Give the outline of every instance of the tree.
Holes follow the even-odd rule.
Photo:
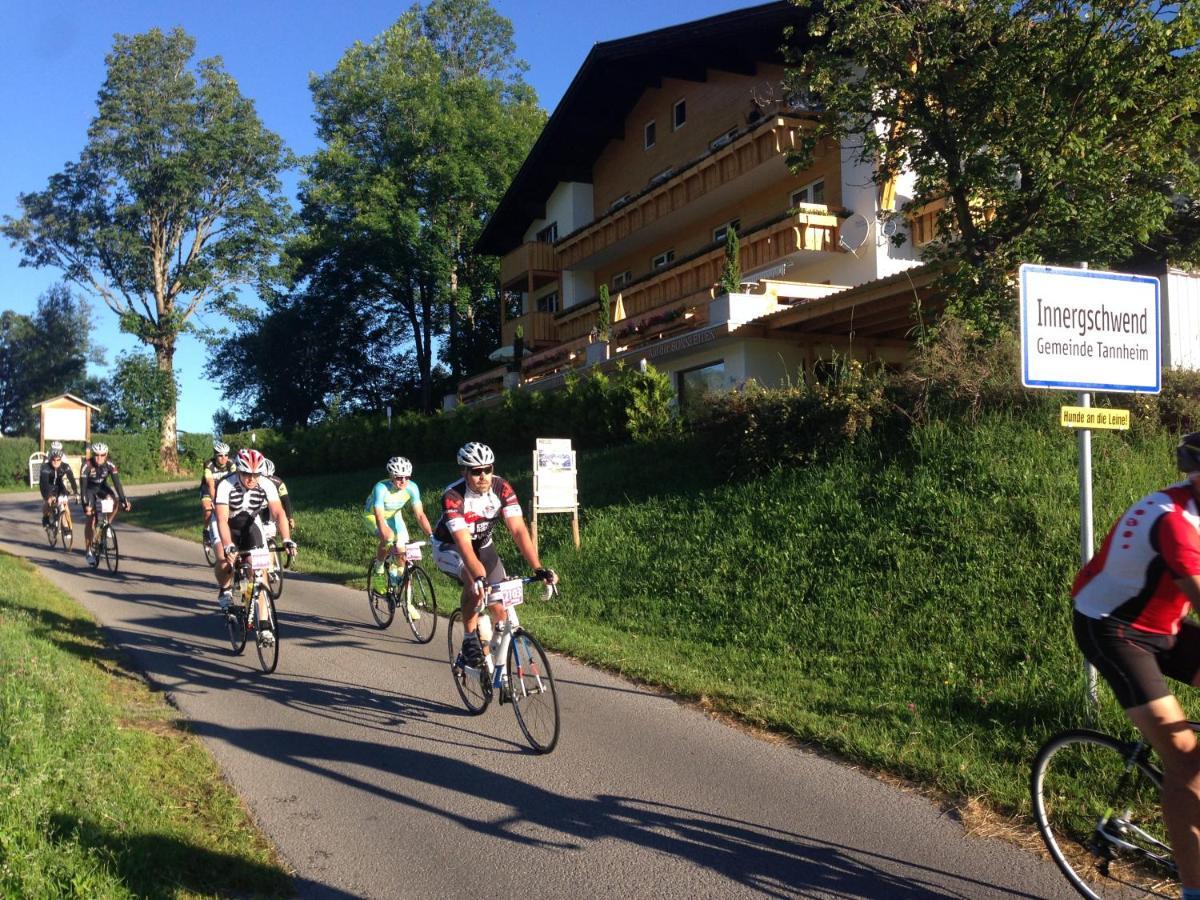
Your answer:
[[[601,284],[598,293],[598,305],[596,325],[596,338],[602,342],[609,342],[611,334],[611,315],[610,292],[607,284]]]
[[[944,282],[953,310],[988,334],[1016,320],[1009,275],[1019,262],[1118,264],[1161,239],[1180,196],[1197,196],[1199,184],[1200,56],[1195,52],[1200,34],[1196,2],[1145,2],[1141,0],[1019,0],[1013,4],[966,0],[924,3],[896,0],[800,0],[809,15],[806,33],[794,45],[790,89],[815,93],[827,110],[807,142],[807,152],[826,137],[854,142],[857,159],[877,167],[876,181],[882,186],[906,168],[915,174],[915,191],[900,207],[905,214],[937,199],[947,202],[938,222],[944,239],[926,257],[964,265],[949,266]]]
[[[731,294],[738,292],[741,288],[741,273],[739,240],[734,227],[727,227],[726,232],[725,259],[721,274],[720,283],[721,289],[724,293]]]
[[[152,347],[158,369],[173,383],[175,344],[195,311],[207,300],[220,307],[234,303],[234,287],[263,278],[289,217],[277,177],[288,161],[281,139],[264,128],[252,105],[216,57],[189,66],[196,42],[179,28],[165,34],[156,28],[143,35],[116,37],[81,158],[51,177],[45,191],[20,195],[21,219],[6,217],[2,232],[23,252],[22,265],[57,266],[72,281],[95,293],[120,319],[121,328]],[[177,469],[174,403],[161,420],[160,456],[165,469]]]
[[[301,194],[306,235],[292,247],[302,276],[343,284],[363,312],[387,322],[391,342],[411,344],[421,387],[421,408],[433,409],[435,338],[449,331],[447,356],[457,375],[466,361],[495,347],[498,315],[487,315],[489,334],[482,340],[474,336],[481,306],[498,312],[496,261],[473,256],[472,248],[484,221],[508,185],[545,120],[533,92],[520,77],[525,65],[516,59],[511,24],[482,0],[433,0],[425,9],[415,5],[372,43],[352,46],[332,72],[311,79],[318,133],[326,145],[312,158]]]
[[[94,403],[87,377],[88,361],[102,362],[103,354],[93,347],[90,338],[90,316],[87,303],[73,296],[65,284],[56,284],[39,297],[36,312],[30,317],[8,310],[0,314],[0,434],[33,434],[38,422],[32,404],[64,392],[73,392]]]
[[[114,388],[104,411],[108,429],[133,431],[160,430],[162,421],[176,405],[177,384],[173,375],[158,368],[154,356],[146,353],[127,352],[119,355],[110,381]]]

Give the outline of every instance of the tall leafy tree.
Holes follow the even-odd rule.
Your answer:
[[[75,393],[96,404],[86,372],[89,361],[102,362],[103,353],[92,345],[90,333],[90,312],[86,302],[73,296],[65,284],[56,284],[39,298],[35,313],[27,316],[8,310],[0,314],[0,434],[32,434],[37,428],[37,416],[31,408],[32,404],[64,392]]]
[[[524,64],[516,58],[511,24],[482,0],[432,0],[427,7],[414,6],[373,42],[352,46],[332,72],[311,79],[318,133],[325,145],[311,160],[301,194],[306,235],[292,250],[301,261],[300,274],[353,288],[355,305],[386,324],[390,340],[411,344],[420,386],[420,407],[433,408],[435,339],[450,330],[450,360],[458,375],[465,364],[464,350],[477,354],[484,343],[494,348],[494,332],[481,341],[473,333],[483,319],[494,330],[495,315],[478,316],[485,306],[490,314],[497,301],[495,262],[472,256],[472,248],[484,221],[508,185],[545,120],[532,90],[522,79]]]
[[[1186,255],[1195,236],[1187,236],[1197,210],[1182,198],[1200,196],[1200,54],[1200,20],[1195,0],[1180,2],[1049,0],[940,0],[923,4],[904,0],[798,0],[810,12],[806,32],[794,35],[792,87],[819,95],[827,111],[811,139],[845,138],[861,160],[876,165],[881,186],[904,168],[916,173],[916,189],[900,208],[906,212],[943,197],[947,202],[939,220],[944,240],[930,250],[934,258],[966,264],[950,267],[945,283],[954,310],[986,332],[1003,327],[1015,309],[1008,275],[1019,262],[1118,264],[1157,244]],[[1166,238],[1171,228],[1190,246]]]
[[[177,392],[172,374],[159,369],[153,355],[148,353],[126,352],[119,355],[110,382],[112,388],[103,411],[106,424],[111,429],[134,431],[158,430],[164,417],[169,414]]]
[[[50,178],[46,190],[20,195],[21,218],[6,217],[2,231],[23,251],[23,265],[60,267],[69,279],[95,293],[119,317],[121,327],[151,347],[159,371],[173,385],[175,344],[195,311],[207,301],[220,306],[234,302],[235,287],[258,280],[267,269],[289,218],[277,176],[288,162],[282,141],[265,127],[218,57],[192,62],[196,42],[179,28],[167,33],[155,29],[141,35],[116,37],[81,158]],[[161,422],[161,461],[168,470],[177,467],[174,398]]]

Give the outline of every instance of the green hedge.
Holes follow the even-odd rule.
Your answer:
[[[676,430],[669,378],[649,367],[646,372],[621,368],[611,375],[599,373],[569,379],[564,387],[551,391],[508,391],[498,404],[485,407],[467,407],[429,416],[410,411],[393,418],[390,428],[382,415],[336,417],[308,429],[298,429],[286,436],[269,429],[256,429],[252,445],[249,432],[225,436],[233,448],[256,446],[289,475],[357,470],[397,454],[420,460],[452,459],[456,448],[471,440],[483,441],[499,452],[531,450],[537,437],[571,438],[577,449],[597,448],[625,442],[653,439]]]
[[[0,437],[0,485],[9,486],[28,485],[28,457],[37,450],[37,443],[34,439],[25,437]]]

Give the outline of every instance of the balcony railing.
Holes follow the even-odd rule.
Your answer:
[[[512,251],[502,257],[500,265],[501,286],[506,289],[524,286],[528,291],[557,278],[561,267],[558,262],[554,247],[550,244],[538,241],[524,243]]]
[[[785,216],[740,235],[741,267],[744,272],[764,268],[798,251],[836,251],[840,219],[832,214],[822,215],[814,212]],[[681,261],[670,267],[632,284],[620,293],[625,316],[634,317],[671,301],[699,291],[706,291],[719,280],[724,263],[724,246],[717,246]],[[586,336],[595,325],[597,308],[594,302],[576,311],[570,310],[557,314],[557,339],[567,341]]]
[[[556,342],[557,338],[553,313],[534,311],[506,321],[502,322],[502,343],[507,346],[513,343],[518,325],[523,328],[523,339],[526,347],[530,348]]]
[[[769,162],[777,160],[798,146],[800,133],[804,127],[812,127],[810,122],[792,117],[777,116],[766,119],[753,129],[681,168],[674,174],[584,227],[563,238],[555,246],[558,267],[570,269],[605,248],[625,239],[633,233],[664,217],[695,203],[705,195]]]

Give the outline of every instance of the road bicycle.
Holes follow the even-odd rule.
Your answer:
[[[1151,747],[1143,740],[1123,739],[1091,730],[1078,729],[1061,732],[1045,743],[1035,757],[1031,777],[1032,806],[1037,827],[1056,865],[1082,896],[1099,900],[1105,896],[1142,894],[1176,897],[1179,881],[1161,811],[1162,774]],[[1189,723],[1193,730],[1200,731],[1200,723]]]
[[[560,735],[560,715],[556,689],[548,657],[539,642],[520,625],[516,609],[523,601],[524,586],[541,579],[536,576],[512,579],[489,585],[487,603],[501,603],[507,612],[507,619],[495,627],[485,647],[485,665],[482,669],[468,666],[462,657],[461,648],[464,633],[462,612],[459,608],[451,614],[447,630],[448,652],[454,684],[468,711],[473,715],[482,714],[489,706],[493,697],[498,696],[500,704],[511,704],[520,729],[535,752],[545,754],[554,750]],[[491,621],[481,603],[478,622]],[[557,593],[554,586],[547,584],[547,598]]]
[[[119,544],[116,531],[110,519],[115,507],[115,500],[110,496],[97,499],[95,509],[95,523],[92,543],[89,549],[92,555],[89,564],[92,569],[98,568],[101,558],[110,572],[117,572],[119,564]]]
[[[380,629],[389,627],[394,618],[397,607],[403,610],[407,622],[417,642],[423,644],[429,643],[435,635],[437,626],[437,612],[435,592],[431,580],[420,564],[423,554],[424,540],[403,545],[392,543],[385,558],[383,572],[376,571],[374,559],[368,564],[367,589],[370,611]],[[397,558],[403,561],[403,569],[397,562]]]
[[[69,500],[74,498],[67,495],[59,495],[52,501],[49,519],[44,527],[49,545],[53,547],[60,541],[64,550],[70,551],[73,545],[73,526],[69,508]]]
[[[275,671],[278,663],[280,644],[275,604],[267,587],[267,576],[272,564],[271,552],[265,547],[239,553],[234,569],[234,578],[231,588],[233,599],[225,614],[229,640],[234,654],[240,655],[244,650],[249,634],[253,630],[257,654],[263,671],[269,674]],[[261,620],[268,622],[270,626],[263,629]],[[260,608],[265,610],[266,616],[259,616]]]

